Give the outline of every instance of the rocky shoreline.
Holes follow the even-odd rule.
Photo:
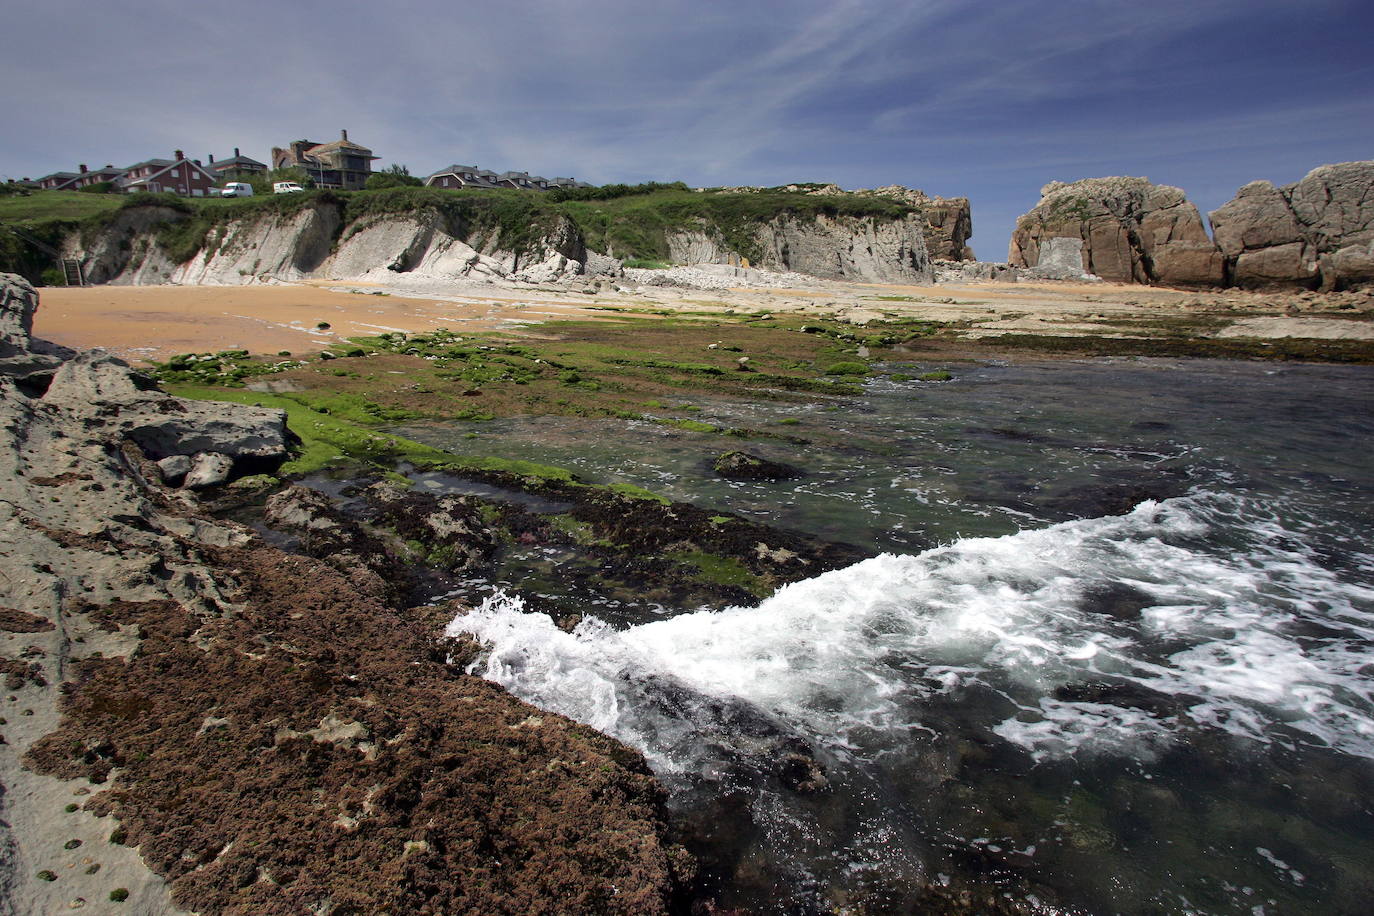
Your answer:
[[[5,833],[0,871],[10,912],[35,914],[122,902],[131,913],[668,912],[709,906],[709,888],[696,883],[694,859],[665,812],[663,792],[637,752],[568,719],[538,711],[464,670],[478,647],[440,637],[461,604],[435,601],[505,544],[567,552],[561,574],[604,592],[633,591],[673,606],[727,606],[862,558],[865,553],[650,495],[495,469],[467,473],[506,498],[436,495],[375,472],[336,485],[334,496],[270,476],[296,446],[282,410],[175,398],[115,357],[92,352],[62,353],[30,338],[37,293],[16,276],[4,277],[3,465],[7,482],[0,501],[7,546],[0,595],[6,698],[0,724]],[[824,776],[792,746],[758,763],[785,786]],[[569,629],[581,618],[572,608],[543,606]]]
[[[86,906],[101,912],[119,900],[128,912],[285,913],[457,912],[669,912],[693,873],[690,857],[668,838],[660,790],[638,754],[578,724],[540,712],[461,670],[435,638],[445,620],[396,604],[394,591],[366,565],[287,554],[240,525],[214,518],[189,490],[169,488],[154,460],[179,452],[226,456],[233,476],[285,456],[289,440],[279,411],[190,402],[167,396],[112,357],[85,355],[20,362],[36,350],[27,335],[37,297],[19,278],[4,277],[6,374],[0,376],[5,492],[0,500],[6,559],[0,594],[6,686],[0,753],[5,825],[0,866],[7,912],[45,914]]]

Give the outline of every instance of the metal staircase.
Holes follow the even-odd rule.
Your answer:
[[[63,259],[62,265],[65,282],[67,286],[86,286],[84,272],[81,261],[76,259]]]

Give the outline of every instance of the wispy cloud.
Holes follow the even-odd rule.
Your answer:
[[[606,181],[679,178],[698,185],[830,179],[850,187],[902,183],[973,198],[980,248],[994,249],[1045,180],[1099,174],[1145,174],[1208,195],[1257,177],[1283,177],[1326,161],[1374,154],[1374,68],[1366,49],[1374,13],[1367,1],[1161,0],[1142,5],[1109,0],[907,0],[760,0],[744,4],[719,0],[513,0],[500,4],[398,0],[384,7],[351,7],[311,0],[286,5],[244,0],[230,10],[156,0],[129,0],[113,15],[94,17],[87,3],[51,0],[8,10],[0,83],[7,128],[0,140],[0,176],[35,175],[84,162],[125,164],[180,147],[192,155],[226,154],[235,146],[258,158],[293,138],[332,139],[342,127],[383,157],[421,172],[457,161]]]

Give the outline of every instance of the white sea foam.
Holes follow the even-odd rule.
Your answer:
[[[1190,728],[1218,728],[1254,741],[1315,744],[1374,759],[1374,676],[1368,667],[1374,589],[1346,581],[1314,562],[1298,538],[1241,498],[1202,495],[1141,505],[1127,516],[1075,521],[998,538],[968,539],[915,556],[886,555],[785,587],[756,607],[689,614],[617,631],[589,616],[573,633],[562,632],[545,615],[525,613],[519,600],[499,594],[450,624],[450,633],[471,633],[492,647],[478,671],[528,700],[593,725],[643,749],[660,772],[685,766],[712,703],[740,703],[837,752],[893,743],[908,729],[921,728],[922,701],[1004,696],[1020,710],[993,727],[994,733],[1040,757],[1105,751],[1146,755]],[[1104,588],[1127,589],[1142,609],[1105,614],[1088,598]],[[1055,691],[1085,685],[1106,689],[1080,699]],[[1302,626],[1320,623],[1319,638],[1303,634]]]

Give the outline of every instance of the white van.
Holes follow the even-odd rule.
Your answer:
[[[282,181],[273,183],[274,194],[279,194],[299,192],[306,190],[300,184],[294,181]]]
[[[253,190],[250,184],[243,182],[228,182],[220,193],[220,197],[246,197],[253,196]]]

